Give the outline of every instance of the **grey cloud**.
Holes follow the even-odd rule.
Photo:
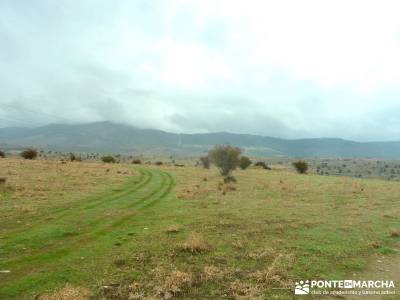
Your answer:
[[[241,133],[248,133],[291,138],[305,135],[305,133],[289,127],[282,122],[277,118],[267,115],[237,111],[233,112],[215,112],[209,111],[202,114],[197,114],[189,112],[185,114],[176,114],[171,116],[170,120],[178,126],[188,132],[208,132],[217,130],[222,131]]]
[[[52,1],[48,0],[26,1],[2,0],[0,6],[0,126],[22,125],[32,126],[55,122],[87,122],[103,120],[123,122],[142,127],[149,127],[180,132],[228,131],[294,138],[313,137],[340,137],[363,140],[398,139],[400,129],[399,118],[396,114],[400,108],[396,101],[400,96],[400,91],[396,88],[381,94],[357,95],[350,89],[336,89],[320,87],[309,81],[295,77],[280,66],[264,64],[251,64],[251,58],[230,44],[227,38],[235,26],[230,26],[228,21],[212,17],[208,20],[192,18],[195,13],[186,9],[173,13],[167,9],[169,2],[159,1],[104,1],[98,0],[76,1]],[[200,53],[195,59],[200,59],[205,56],[204,62],[215,62],[227,67],[223,76],[214,79],[214,69],[204,76],[207,82],[204,86],[187,88],[170,84],[165,79],[165,65],[169,66],[168,72],[173,74],[182,68],[188,77],[193,73],[202,72],[202,61],[194,61],[200,65],[198,71],[181,65],[180,56],[171,61],[165,55],[165,40],[172,43],[172,54],[175,44],[187,44]],[[364,100],[372,104],[371,108],[362,104]],[[376,99],[382,99],[382,104],[376,104]]]

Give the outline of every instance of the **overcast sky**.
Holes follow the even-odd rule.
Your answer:
[[[329,1],[313,0],[246,1],[218,0],[142,0],[66,0],[0,0],[0,126],[35,126],[48,123],[85,122],[105,120],[123,122],[142,127],[178,132],[229,131],[292,138],[315,137],[339,137],[358,140],[400,140],[400,1],[336,0]]]

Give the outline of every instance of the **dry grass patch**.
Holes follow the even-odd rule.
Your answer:
[[[261,291],[259,287],[259,286],[246,282],[244,282],[240,280],[235,280],[235,281],[231,283],[229,289],[229,293],[233,299],[238,300],[259,300],[263,299],[261,295]]]
[[[16,187],[16,197],[21,198],[30,197],[30,200],[35,200],[38,192],[45,192],[49,196],[53,196],[56,192],[65,191],[69,193],[73,193],[77,191],[84,192],[89,192],[96,189],[96,185],[109,184],[119,184],[125,181],[123,176],[116,176],[115,174],[131,175],[135,174],[131,170],[124,166],[120,165],[112,165],[105,166],[104,164],[91,162],[77,162],[61,164],[57,161],[30,160],[10,159],[4,159],[0,161],[0,178],[4,174],[8,174],[8,182]],[[106,169],[110,169],[114,170],[113,174],[107,174]]]
[[[234,240],[232,243],[232,247],[236,249],[243,249],[245,246],[245,242],[242,240]]]
[[[100,295],[96,295],[102,299],[115,300],[125,299],[134,300],[145,299],[145,292],[143,286],[136,282],[131,283],[126,283],[106,285],[102,286],[100,290]],[[97,297],[94,298],[97,299]]]
[[[176,190],[176,194],[178,199],[188,200],[204,198],[208,196],[211,192],[211,190],[205,187],[202,187],[198,185],[197,185],[192,189],[178,189]]]
[[[192,253],[196,253],[208,251],[210,248],[209,246],[205,241],[201,234],[195,232],[191,232],[186,240],[181,244],[179,248],[183,251],[184,251]]]
[[[391,228],[393,229],[390,229],[390,236],[393,237],[400,237],[400,229],[395,228]]]
[[[193,284],[193,277],[192,273],[188,272],[178,271],[180,270],[175,270],[167,275],[158,273],[157,275],[159,283],[155,288],[157,295],[163,299],[169,299],[180,296],[187,293],[190,289]]]
[[[172,225],[168,226],[168,227],[164,229],[164,232],[169,234],[174,233],[178,233],[180,231],[181,227],[182,226],[176,225]]]
[[[374,241],[369,244],[372,248],[377,249],[382,247],[382,243],[378,241]]]
[[[207,281],[213,280],[220,279],[222,278],[224,274],[223,273],[220,269],[215,266],[211,265],[208,265],[203,268],[202,280]]]
[[[257,251],[249,252],[248,255],[249,258],[259,260],[257,259],[273,258],[277,256],[277,251],[271,248],[267,248],[259,251]]]
[[[229,192],[234,191],[236,191],[236,187],[231,183],[227,183],[223,185],[222,190],[222,194],[224,195]]]
[[[45,294],[41,295],[36,299],[41,300],[86,300],[90,298],[91,294],[90,290],[86,288],[80,287],[74,287],[68,284],[65,287],[61,288],[50,294]]]
[[[279,254],[267,268],[262,270],[259,270],[251,274],[251,277],[256,279],[257,282],[266,286],[267,287],[291,287],[293,283],[288,276],[288,272],[294,262],[293,256],[286,254]]]
[[[7,177],[7,187],[10,187],[13,192],[0,205],[0,218],[6,222],[7,217],[17,214],[23,213],[31,215],[40,212],[41,208],[50,206],[65,205],[78,199],[84,195],[101,191],[110,186],[119,186],[126,182],[127,178],[135,173],[126,166],[122,165],[106,165],[94,162],[70,162],[63,164],[57,161],[43,160],[25,160],[13,158],[0,159],[0,177]],[[113,172],[106,172],[108,168]]]
[[[217,190],[222,192],[225,195],[227,192],[234,191],[237,189],[234,183],[230,182],[226,183],[222,182],[218,182],[217,189]]]

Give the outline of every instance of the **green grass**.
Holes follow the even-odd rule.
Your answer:
[[[89,288],[97,299],[117,297],[131,293],[157,294],[161,296],[170,291],[170,281],[175,279],[180,291],[176,296],[189,299],[236,298],[242,292],[254,299],[276,297],[291,299],[292,290],[276,290],[272,288],[292,288],[293,281],[300,279],[342,279],[356,271],[362,270],[374,253],[396,254],[395,246],[399,239],[389,236],[390,228],[400,228],[400,186],[393,182],[293,174],[285,171],[269,171],[252,169],[234,172],[238,182],[233,190],[218,190],[218,184],[221,180],[216,171],[189,167],[181,168],[165,167],[154,169],[142,167],[125,185],[69,203],[66,207],[46,207],[44,215],[37,215],[28,226],[16,226],[3,231],[0,241],[0,270],[11,270],[9,274],[0,274],[0,299],[29,299],[40,293],[62,287],[67,283],[76,286]],[[194,253],[183,251],[181,245],[192,232],[196,232],[208,246],[208,250]],[[179,277],[174,278],[174,270],[190,275],[190,283],[187,287]],[[120,284],[120,288],[103,293],[101,285]],[[266,279],[261,274],[271,267],[276,277]],[[166,230],[172,226],[179,228],[173,232]],[[136,282],[135,289],[128,286]]]
[[[0,286],[0,295],[6,299],[20,296],[26,292],[31,292],[35,293],[37,288],[41,289],[67,281],[74,281],[78,278],[85,278],[79,270],[94,258],[100,264],[101,256],[124,242],[124,238],[131,232],[131,225],[143,216],[143,211],[147,208],[156,205],[158,201],[165,199],[169,194],[173,185],[173,178],[167,173],[155,170],[141,169],[139,180],[134,180],[123,189],[94,198],[88,198],[70,209],[56,209],[52,214],[52,220],[33,224],[30,228],[3,234],[1,241],[1,253],[0,270],[12,270],[11,274],[4,276]],[[91,273],[86,273],[87,279],[91,277]]]

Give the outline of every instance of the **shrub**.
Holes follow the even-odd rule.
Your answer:
[[[0,177],[0,185],[4,185],[6,183],[7,179],[6,177]]]
[[[31,160],[36,158],[38,154],[37,150],[33,149],[27,149],[23,151],[22,151],[20,155],[25,159],[31,159]]]
[[[239,163],[239,158],[241,151],[239,148],[228,145],[217,145],[211,150],[210,150],[208,155],[212,163],[214,163],[219,170],[222,176],[226,176],[230,175],[233,170],[235,170]]]
[[[243,156],[240,158],[239,165],[242,170],[243,170],[247,169],[252,163],[248,156]]]
[[[266,162],[258,161],[260,162],[256,162],[255,165],[257,167],[262,167],[262,168],[267,170],[271,170],[271,168],[264,163]]]
[[[142,163],[140,159],[135,159],[131,162],[134,164],[141,164]]]
[[[82,158],[81,157],[74,154],[75,153],[70,153],[69,156],[71,162],[74,161],[82,161]]]
[[[293,162],[293,165],[295,169],[296,169],[298,173],[303,174],[305,174],[307,172],[308,168],[308,163],[304,161],[300,160],[299,161]]]
[[[77,158],[75,154],[73,153],[69,153],[69,157],[71,162],[76,160]]]
[[[211,164],[211,162],[209,156],[202,156],[201,158],[200,156],[200,161],[203,167],[207,169],[209,169]]]
[[[110,155],[106,155],[108,156],[104,156],[100,159],[105,163],[114,163],[116,162],[114,157]]]
[[[156,164],[155,165],[159,166],[163,165],[163,162],[162,161],[158,161],[154,163]]]
[[[5,158],[5,152],[0,150],[0,158]]]

